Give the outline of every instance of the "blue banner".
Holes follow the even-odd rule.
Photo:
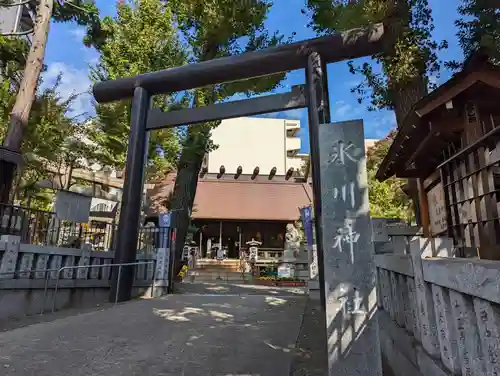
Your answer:
[[[159,215],[159,224],[158,228],[159,234],[158,233],[159,243],[158,248],[168,248],[169,246],[169,232],[171,225],[171,214],[169,211],[168,213],[164,213]]]
[[[302,222],[303,223],[304,231],[306,237],[306,241],[309,247],[313,245],[313,231],[312,212],[312,208],[313,207],[309,206],[308,207],[304,207],[300,209],[300,213]]]

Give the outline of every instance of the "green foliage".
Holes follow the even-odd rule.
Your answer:
[[[59,77],[53,87],[47,88],[38,92],[31,111],[28,126],[25,133],[21,151],[25,154],[25,161],[16,185],[16,199],[25,204],[29,199],[31,204],[41,208],[48,208],[52,198],[52,192],[40,188],[36,183],[45,180],[61,184],[60,175],[47,170],[55,170],[65,174],[69,168],[83,168],[82,160],[93,161],[93,148],[83,142],[88,136],[88,129],[85,124],[76,123],[73,119],[67,116],[68,111],[78,96],[74,95],[66,99],[62,99],[57,93],[61,77]],[[0,139],[5,135],[9,123],[10,113],[15,101],[15,93],[9,89],[10,83],[5,79],[0,85]]]
[[[369,188],[369,197],[371,217],[394,218],[399,218],[407,220],[412,220],[412,208],[409,197],[403,192],[402,187],[406,184],[404,180],[392,177],[382,182],[378,181],[375,177],[376,173],[388,150],[397,132],[392,131],[386,138],[375,143],[375,145],[369,148],[367,152],[367,169]]]
[[[99,17],[99,13],[94,1],[78,0],[69,1],[55,0],[52,17],[53,22],[74,22],[82,26],[87,26],[88,32],[93,35],[98,34],[100,28]],[[27,41],[23,38],[16,37],[15,35],[9,36],[4,36],[0,35],[0,63],[2,66],[1,76],[12,78],[15,73],[20,71],[24,68],[29,48]],[[16,6],[21,1],[4,0],[0,0],[0,7],[9,7]],[[33,5],[33,12],[35,10]]]
[[[28,45],[26,40],[20,38],[0,36],[0,63],[2,67],[0,74],[3,79],[10,79],[14,78],[15,73],[23,69],[26,62],[25,56],[26,57],[28,50]]]
[[[245,52],[258,50],[286,42],[285,38],[277,33],[270,34],[263,26],[272,3],[266,0],[261,0],[243,3],[238,0],[173,0],[168,2],[175,17],[176,22],[187,44],[185,48],[190,62],[199,62],[216,58],[237,55]],[[217,85],[191,91],[192,106],[196,107],[208,105],[231,97],[237,94],[251,95],[270,91],[277,88],[286,74],[278,74],[273,76]],[[185,165],[195,161],[200,161],[206,153],[217,147],[210,141],[210,130],[220,122],[207,123],[191,126],[183,139],[183,153],[181,159],[181,164]]]
[[[100,24],[101,32],[98,36],[87,33],[86,42],[96,48],[100,54],[99,62],[92,68],[91,77],[94,82],[130,76],[185,64],[186,60],[183,50],[178,38],[172,13],[169,8],[159,0],[144,0],[140,2],[132,1],[117,3],[117,14],[115,18],[105,17]],[[118,168],[124,168],[128,143],[130,114],[130,100],[102,105],[96,105],[97,116],[93,121],[93,130],[92,139],[98,147],[98,158],[101,164]],[[148,178],[154,178],[171,170],[175,163],[180,149],[177,130],[167,129],[151,133],[148,157]],[[165,109],[177,103],[175,95],[161,95],[154,98],[154,106]]]
[[[52,17],[55,22],[76,22],[78,25],[91,27],[94,24],[99,24],[99,12],[94,1],[78,0],[69,1],[55,0]]]
[[[433,74],[438,74],[440,67],[436,51],[447,47],[446,41],[438,42],[433,40],[432,33],[434,29],[431,11],[427,0],[356,0],[352,1],[336,0],[308,0],[307,5],[311,15],[311,26],[318,34],[325,34],[342,31],[356,27],[366,26],[376,22],[385,22],[393,39],[393,43],[382,52],[373,56],[374,61],[381,64],[381,72],[377,71],[371,63],[367,63],[357,66],[351,61],[349,65],[352,74],[361,74],[365,81],[350,90],[357,94],[359,103],[369,99],[369,111],[383,108],[395,109],[395,105],[398,100],[397,94],[400,89],[420,77],[427,77]]]
[[[459,8],[459,13],[463,17],[455,22],[458,29],[458,39],[466,57],[468,57],[480,49],[489,54],[493,62],[500,64],[500,3],[489,0],[463,0]],[[454,62],[451,67],[459,67],[458,63]]]

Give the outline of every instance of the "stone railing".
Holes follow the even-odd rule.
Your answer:
[[[90,306],[109,300],[109,292],[111,273],[113,267],[114,252],[93,252],[85,244],[82,249],[42,246],[20,243],[20,237],[7,235],[1,237],[0,244],[0,320],[8,318],[44,312],[53,309],[70,308]],[[168,274],[164,272],[168,265],[168,260],[165,256],[165,249],[161,249],[137,255],[135,270],[134,288],[132,293],[134,297],[145,295],[150,296],[163,294],[167,284]],[[56,284],[58,289],[57,296],[54,295]]]
[[[428,239],[420,237],[411,237],[409,246],[395,249],[393,254],[387,253],[374,255],[377,270],[380,337],[383,359],[395,376],[472,375],[500,375],[500,262],[486,260],[453,258],[454,251],[450,239]],[[398,228],[399,234],[392,234],[388,229],[390,238],[410,236]]]

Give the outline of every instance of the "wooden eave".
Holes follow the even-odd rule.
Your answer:
[[[418,169],[412,166],[420,155],[431,147],[435,147],[433,143],[437,141],[437,145],[442,145],[438,142],[441,135],[441,141],[446,141],[447,137],[442,137],[445,129],[433,130],[432,125],[428,120],[436,110],[466,91],[474,85],[479,82],[494,88],[500,89],[500,69],[486,61],[483,56],[466,62],[464,70],[456,74],[448,81],[416,103],[404,121],[377,172],[376,177],[379,181],[383,181],[394,175],[406,178],[419,177],[432,172],[432,165]],[[457,129],[448,129],[452,133]]]

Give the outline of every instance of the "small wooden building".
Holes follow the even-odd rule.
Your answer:
[[[421,223],[427,236],[447,236],[453,238],[460,256],[477,256],[487,259],[500,259],[500,67],[491,64],[486,55],[478,54],[468,60],[461,71],[416,104],[398,131],[397,135],[377,173],[377,179],[382,181],[392,176],[410,179],[418,188],[418,200]]]

